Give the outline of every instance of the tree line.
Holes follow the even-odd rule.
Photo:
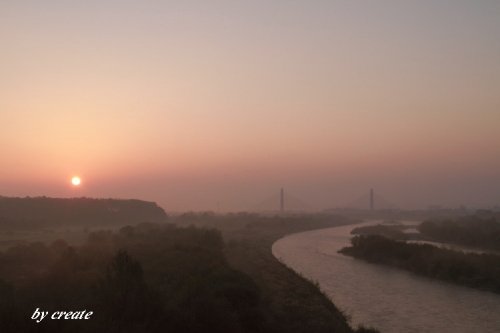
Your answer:
[[[487,216],[475,215],[471,215],[456,219],[434,220],[425,221],[419,227],[420,233],[429,239],[441,242],[447,242],[466,246],[475,247],[500,251],[500,221],[498,217],[493,215]]]
[[[393,240],[377,235],[363,235],[352,238],[350,247],[346,247],[340,250],[340,253],[371,262],[388,265],[407,270],[414,273],[475,288],[487,290],[500,294],[500,255],[467,253],[440,248],[426,244],[414,244]]]

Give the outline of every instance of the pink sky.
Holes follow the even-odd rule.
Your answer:
[[[490,1],[440,1],[436,2],[384,1],[373,3],[338,1],[218,1],[213,3],[190,1],[169,4],[153,1],[88,1],[77,4],[58,1],[3,1],[0,5],[0,125],[0,195],[20,195],[134,197],[157,201],[168,210],[209,209],[245,210],[284,187],[317,209],[339,206],[354,199],[373,187],[400,207],[425,207],[430,204],[500,205],[500,4]],[[68,184],[72,175],[81,175],[83,184],[77,190]]]

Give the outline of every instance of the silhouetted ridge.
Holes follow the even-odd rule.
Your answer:
[[[162,222],[166,220],[167,216],[164,210],[155,203],[138,200],[101,199],[85,198],[73,198],[69,199],[40,197],[13,198],[5,197],[0,197],[0,226],[23,228],[28,227],[38,227],[70,225],[111,225],[134,224],[144,222]]]

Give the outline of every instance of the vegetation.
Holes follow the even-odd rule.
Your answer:
[[[27,229],[68,226],[105,226],[135,224],[146,222],[163,222],[168,218],[162,208],[151,202],[136,200],[96,199],[86,198],[62,199],[44,197],[30,198],[13,198],[0,196],[0,229]]]
[[[472,215],[453,220],[448,220],[426,221],[421,224],[419,228],[420,233],[429,239],[441,242],[447,242],[461,245],[481,248],[500,251],[500,220],[494,216],[488,216]]]
[[[265,307],[259,289],[251,278],[229,266],[223,254],[224,243],[219,232],[213,230],[144,224],[136,227],[124,227],[118,233],[104,232],[92,233],[84,246],[75,249],[61,241],[49,245],[35,244],[13,248],[1,255],[2,296],[0,300],[0,327],[2,332],[22,332],[34,330],[52,332],[96,331],[125,332],[157,332],[161,331],[206,332],[208,327],[210,331],[225,332],[258,332],[264,329],[267,322]],[[28,318],[36,307],[52,312],[59,310],[93,310],[94,316],[90,321],[67,321],[47,320],[38,324]]]
[[[255,214],[240,213],[217,216],[211,213],[196,214],[187,213],[176,217],[172,217],[172,221],[181,225],[211,226],[221,230],[227,244],[225,251],[227,258],[231,265],[251,277],[257,284],[262,292],[263,297],[269,305],[268,312],[273,332],[352,332],[345,317],[335,306],[326,295],[321,292],[317,284],[304,278],[278,261],[272,254],[271,249],[273,243],[280,238],[287,234],[308,230],[338,226],[355,222],[355,220],[330,214],[316,214],[285,216],[262,216]],[[377,331],[371,328],[360,327],[356,332],[372,333]]]
[[[0,253],[0,332],[7,332],[162,332],[341,332],[353,332],[343,315],[319,289],[315,284],[304,279],[272,257],[270,249],[274,240],[289,232],[336,225],[351,222],[340,218],[323,216],[303,217],[261,217],[249,214],[236,214],[218,217],[213,214],[186,214],[171,219],[184,227],[171,224],[142,223],[136,226],[127,226],[115,231],[98,231],[89,233],[86,242],[80,246],[73,246],[61,239],[46,245],[40,242],[17,245]],[[29,319],[36,308],[42,311],[94,311],[90,320],[44,320],[39,323]],[[218,225],[220,230],[201,227]],[[358,332],[375,332],[363,328]]]
[[[492,291],[500,294],[500,256],[488,254],[466,254],[461,252],[439,248],[426,244],[413,244],[393,240],[377,235],[368,236],[357,236],[352,239],[352,246],[341,249],[341,253],[371,262],[388,265],[404,269],[422,275],[480,289]]]
[[[357,222],[357,220],[330,214],[313,214],[293,215],[289,216],[283,215],[273,215],[265,216],[257,214],[247,213],[238,213],[222,215],[217,215],[211,212],[203,213],[187,213],[180,215],[170,217],[170,222],[180,226],[193,226],[214,228],[220,230],[227,241],[245,241],[265,243],[269,250],[273,242],[287,234],[316,229],[332,227]]]

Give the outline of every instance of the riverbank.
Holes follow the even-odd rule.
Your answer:
[[[286,266],[273,256],[271,248],[274,242],[286,235],[305,231],[339,226],[353,223],[358,221],[338,216],[315,216],[307,215],[300,217],[261,217],[248,215],[238,217],[234,216],[216,220],[212,223],[196,224],[215,227],[221,230],[226,243],[225,255],[231,267],[241,271],[248,275],[255,281],[262,293],[269,310],[268,319],[277,332],[371,332],[377,331],[364,328],[353,329],[349,324],[347,318],[319,288],[319,286]]]

